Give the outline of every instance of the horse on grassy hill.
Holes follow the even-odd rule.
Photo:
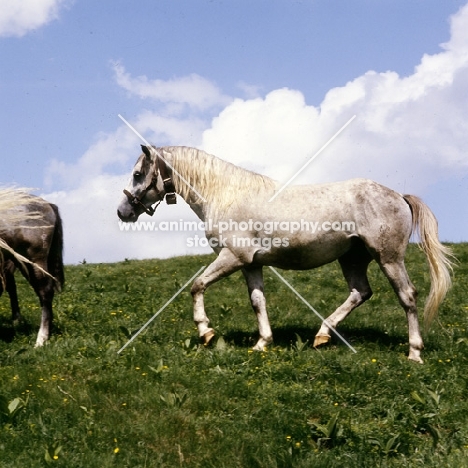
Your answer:
[[[0,249],[2,253],[2,262],[0,266],[0,296],[5,289],[9,295],[13,321],[18,321],[22,319],[19,307],[16,284],[14,276],[15,272],[18,268],[32,287],[39,299],[42,310],[41,322],[35,346],[42,346],[50,335],[53,317],[52,304],[55,292],[60,291],[64,283],[63,250],[63,236],[62,221],[57,206],[27,192],[19,189],[0,189],[0,238],[5,246],[0,245]]]
[[[260,338],[253,349],[261,350],[272,341],[272,333],[267,315],[262,270],[265,265],[297,270],[313,269],[337,259],[349,287],[349,298],[323,322],[315,338],[314,347],[330,341],[330,332],[353,310],[371,297],[372,291],[367,278],[367,269],[370,262],[375,260],[393,288],[407,316],[409,335],[409,359],[422,363],[420,355],[423,345],[417,314],[416,291],[408,276],[404,262],[405,253],[412,231],[419,230],[420,244],[427,257],[431,279],[431,287],[424,310],[425,325],[429,326],[451,285],[451,250],[439,242],[437,222],[432,212],[419,198],[411,195],[402,195],[373,181],[360,179],[328,184],[290,186],[281,191],[277,182],[267,177],[248,171],[194,148],[142,146],[143,153],[138,158],[124,196],[118,207],[118,215],[124,222],[135,222],[143,212],[153,214],[157,204],[166,198],[167,203],[175,203],[175,193],[183,198],[205,224],[205,233],[209,243],[218,256],[194,282],[191,290],[194,306],[194,319],[200,336],[207,344],[214,335],[204,308],[204,292],[211,284],[241,269],[246,280],[252,306],[257,316]]]

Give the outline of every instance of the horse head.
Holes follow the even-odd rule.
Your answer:
[[[120,219],[125,222],[135,222],[142,213],[144,212],[152,216],[160,202],[166,198],[167,204],[172,204],[176,202],[174,185],[172,179],[171,168],[154,147],[141,145],[143,152],[138,159],[134,167],[132,175],[126,189],[123,190],[124,196],[119,204],[117,212]]]

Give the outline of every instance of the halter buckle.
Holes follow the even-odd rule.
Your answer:
[[[175,204],[177,203],[176,194],[174,193],[167,193],[165,199],[166,197],[166,203],[169,205]]]

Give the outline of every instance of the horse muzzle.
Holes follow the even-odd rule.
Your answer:
[[[117,214],[120,220],[124,222],[134,222],[138,219],[138,215],[133,211],[126,213],[121,212],[120,209],[117,209]]]
[[[138,205],[131,204],[125,197],[119,205],[117,210],[117,214],[120,220],[124,222],[135,222],[143,211]]]

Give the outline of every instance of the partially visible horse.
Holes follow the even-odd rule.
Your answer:
[[[35,346],[42,346],[50,336],[53,317],[52,303],[55,291],[60,291],[64,283],[63,250],[63,236],[62,221],[57,206],[22,190],[16,189],[0,189],[0,237],[12,250],[2,250],[3,256],[0,272],[2,279],[0,283],[0,296],[5,289],[9,295],[13,321],[19,321],[22,317],[20,311],[14,274],[16,269],[20,270],[33,288],[40,301],[42,312],[41,322]],[[25,257],[29,262],[20,260],[19,256]]]
[[[261,350],[272,341],[272,333],[267,315],[263,284],[262,267],[269,265],[285,269],[306,270],[338,260],[349,288],[349,298],[323,322],[315,338],[314,347],[330,341],[330,332],[353,310],[371,297],[372,291],[367,278],[367,267],[372,260],[376,261],[393,288],[407,316],[409,332],[409,359],[422,363],[420,355],[423,345],[417,314],[416,291],[408,276],[404,262],[405,253],[412,231],[419,229],[420,244],[427,257],[431,280],[431,287],[425,306],[425,324],[429,326],[451,285],[451,250],[439,242],[437,222],[432,212],[419,198],[411,195],[402,195],[370,180],[358,179],[328,184],[291,186],[279,192],[279,184],[272,179],[240,168],[194,148],[142,146],[143,153],[138,159],[118,210],[119,219],[134,223],[143,212],[154,214],[153,205],[164,200],[174,202],[175,193],[179,194],[205,224],[206,237],[218,256],[194,282],[191,290],[194,304],[194,318],[200,336],[207,344],[214,334],[204,309],[204,292],[211,284],[241,269],[246,280],[252,306],[257,315],[260,338],[253,349]],[[306,229],[312,220],[316,229]]]

